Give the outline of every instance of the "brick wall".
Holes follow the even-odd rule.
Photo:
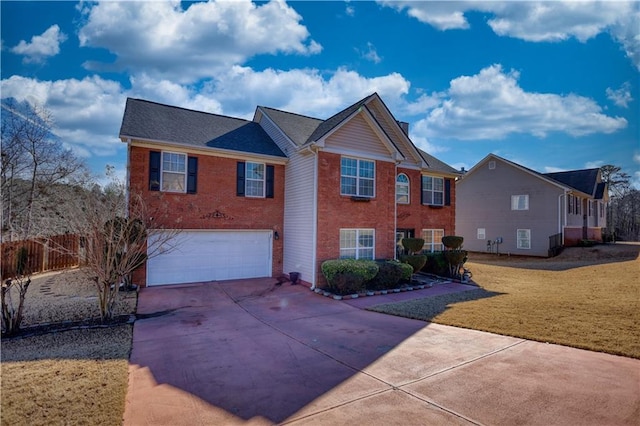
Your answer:
[[[149,191],[149,149],[140,147],[132,146],[130,154],[130,184],[132,192],[140,193],[145,202],[150,215],[164,228],[192,229],[240,229],[273,230],[282,234],[284,210],[284,165],[275,165],[274,176],[275,184],[274,198],[236,197],[236,166],[238,159],[201,155],[190,155],[198,157],[197,194],[172,193],[157,191]],[[283,239],[273,240],[273,275],[282,274]],[[134,283],[146,283],[146,271],[142,267],[134,276]]]
[[[421,171],[398,168],[398,173],[405,173],[408,177],[410,181],[410,205],[398,204],[397,215],[398,219],[397,228],[414,229],[416,237],[421,237],[421,229],[444,229],[445,235],[455,235],[455,182],[451,178],[450,193],[450,198],[451,202],[450,206],[441,206],[443,207],[421,205]]]
[[[376,168],[375,197],[367,201],[355,201],[349,196],[340,195],[340,184],[341,156],[337,154],[318,152],[318,191],[317,284],[322,288],[326,283],[320,269],[322,261],[338,258],[340,245],[339,232],[340,228],[370,228],[375,229],[375,258],[393,258],[395,247],[395,230],[394,226],[395,202],[395,164],[389,162],[375,161]]]

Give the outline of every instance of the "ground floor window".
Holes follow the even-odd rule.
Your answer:
[[[529,229],[518,229],[517,232],[517,248],[520,249],[530,249],[531,247],[531,230]]]
[[[444,235],[444,229],[422,229],[422,237],[425,241],[424,243],[423,250],[428,252],[441,251],[445,249],[442,243],[442,238]]]
[[[477,239],[481,239],[482,240],[486,239],[486,232],[485,228],[477,228]]]
[[[375,235],[375,229],[340,229],[340,258],[365,259],[374,259]]]

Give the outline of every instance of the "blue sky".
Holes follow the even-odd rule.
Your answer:
[[[397,119],[410,122],[410,136],[417,145],[456,168],[470,168],[491,152],[541,172],[589,168],[611,163],[633,176],[635,188],[640,188],[640,3],[636,2],[421,2],[390,1],[304,2],[106,2],[98,3],[1,1],[1,95],[44,106],[54,117],[56,134],[101,176],[107,164],[115,166],[120,176],[125,176],[126,150],[118,135],[126,97],[135,97],[183,107],[250,119],[257,104],[325,119],[372,92],[378,92]]]

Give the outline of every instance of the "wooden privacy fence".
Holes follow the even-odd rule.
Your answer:
[[[0,244],[0,252],[2,256],[0,267],[2,280],[10,277],[15,274],[16,270],[18,253],[22,247],[26,248],[28,255],[25,269],[31,273],[35,273],[61,269],[78,266],[82,263],[82,249],[80,243],[80,237],[76,235],[59,235],[50,238],[7,242]]]

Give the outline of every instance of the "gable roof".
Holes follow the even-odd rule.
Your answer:
[[[569,191],[577,191],[596,199],[602,199],[605,191],[606,185],[602,183],[598,184],[597,180],[599,169],[594,169],[578,170],[543,174],[511,161],[491,153],[489,154],[475,165],[463,176],[463,180],[473,173],[483,164],[492,158],[508,164],[525,172],[533,175],[547,182],[560,187]]]
[[[594,196],[596,195],[596,191],[598,184],[599,169],[597,167],[592,169],[588,169],[549,173],[545,173],[544,175],[589,195]]]
[[[128,98],[120,131],[120,137],[153,142],[161,142],[203,148],[219,149],[281,157],[287,157],[258,123],[251,121],[176,107],[139,99]]]
[[[459,176],[463,174],[454,168],[434,157],[421,149],[418,148],[418,152],[424,159],[429,166],[428,170],[441,173],[449,174]]]
[[[259,109],[266,113],[269,118],[279,127],[292,142],[298,146],[303,145],[323,122],[323,120],[289,112],[268,107],[260,106]]]

